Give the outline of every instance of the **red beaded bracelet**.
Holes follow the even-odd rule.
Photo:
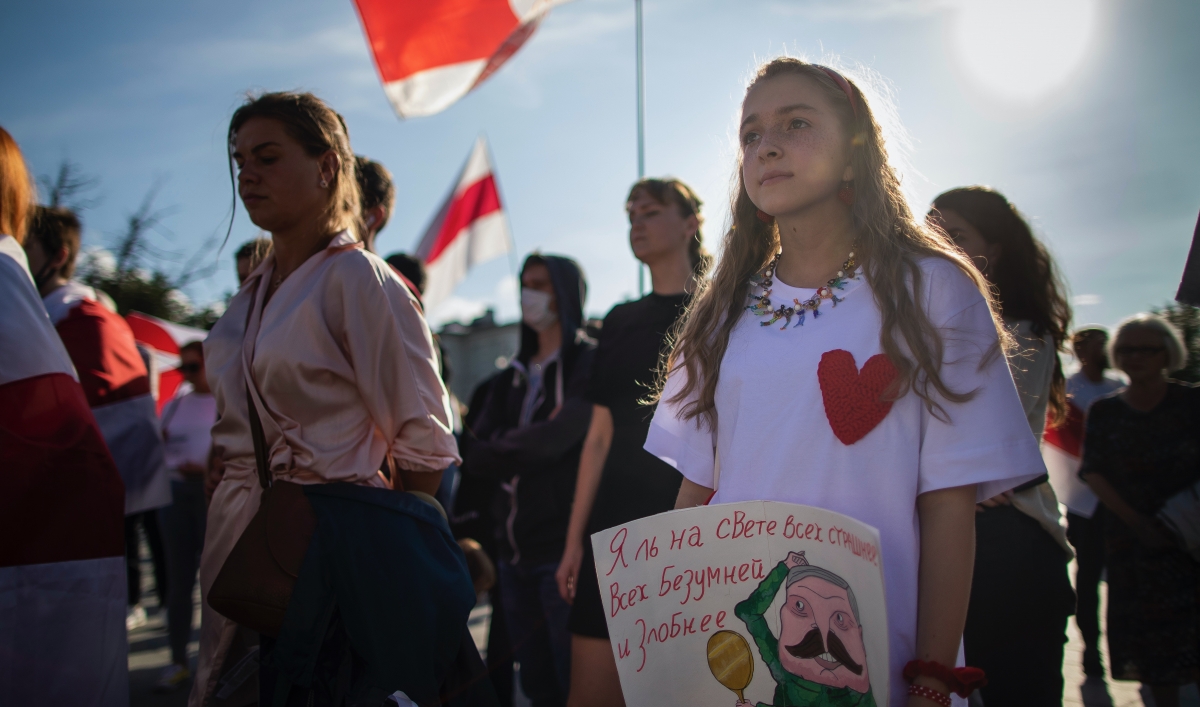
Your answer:
[[[913,684],[908,687],[908,695],[920,697],[927,699],[934,702],[943,707],[951,707],[952,704],[950,696],[928,687],[920,685]]]
[[[971,667],[965,667],[952,669],[933,661],[926,661],[914,660],[906,664],[903,671],[904,678],[911,682],[916,676],[925,676],[933,678],[942,682],[954,693],[962,697],[968,697],[971,693],[987,684],[986,676],[983,670]]]

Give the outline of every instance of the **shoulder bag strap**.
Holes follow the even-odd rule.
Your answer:
[[[246,391],[246,398],[248,406],[249,419],[260,486],[265,490],[269,488],[271,484],[267,454],[267,447],[261,421],[247,384]]]
[[[264,491],[272,485],[267,452],[268,448],[266,443],[262,425],[255,403],[250,390],[250,380],[245,380],[245,387],[246,399],[257,470],[260,484]],[[257,282],[254,292],[251,296],[244,327],[244,337],[248,328],[257,300]]]

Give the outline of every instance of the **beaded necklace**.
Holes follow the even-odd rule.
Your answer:
[[[857,265],[854,250],[857,245],[852,245],[850,253],[835,276],[827,281],[826,285],[817,289],[813,296],[802,302],[795,298],[791,305],[781,304],[773,310],[770,297],[774,280],[776,268],[781,252],[777,253],[762,271],[750,278],[751,293],[748,295],[751,301],[746,308],[756,316],[762,317],[771,316],[769,320],[760,322],[760,326],[769,326],[782,319],[786,322],[779,330],[785,330],[791,322],[793,315],[798,317],[797,323],[793,328],[803,325],[807,312],[811,311],[814,319],[819,316],[819,308],[823,300],[830,300],[833,307],[843,300],[834,294],[834,290],[843,290],[847,280],[858,280]],[[762,288],[762,294],[753,294],[756,288]]]

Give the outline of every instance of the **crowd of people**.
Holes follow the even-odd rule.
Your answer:
[[[585,270],[570,257],[534,252],[522,264],[520,344],[512,360],[461,404],[446,391],[447,363],[423,315],[421,261],[401,253],[380,258],[375,244],[395,205],[388,169],[353,152],[346,123],[328,104],[308,93],[264,93],[239,106],[228,125],[228,154],[240,203],[265,234],[235,251],[239,289],[206,339],[181,346],[179,369],[188,385],[156,411],[153,364],[105,296],[72,278],[82,226],[69,210],[36,206],[26,167],[13,137],[0,129],[0,281],[11,308],[0,320],[0,426],[11,483],[0,513],[20,545],[0,552],[1,636],[0,703],[127,704],[123,627],[139,620],[138,527],[150,544],[172,655],[158,688],[190,690],[190,705],[513,705],[515,677],[533,707],[624,705],[590,534],[676,508],[750,500],[795,502],[843,513],[879,529],[886,587],[891,694],[875,694],[790,678],[774,705],[951,705],[968,697],[989,707],[1062,704],[1067,621],[1074,614],[1086,642],[1084,703],[1109,704],[1100,639],[1098,583],[1107,576],[1110,678],[1141,681],[1161,707],[1179,704],[1179,687],[1200,678],[1200,571],[1186,527],[1170,514],[1200,480],[1200,391],[1168,377],[1187,361],[1180,334],[1161,317],[1140,313],[1115,328],[1072,327],[1072,314],[1056,264],[1019,209],[994,189],[975,186],[945,191],[923,216],[909,211],[869,96],[838,70],[782,57],[761,65],[743,99],[731,216],[717,263],[704,246],[702,202],[687,184],[672,178],[639,180],[626,196],[630,249],[651,274],[651,293],[612,308],[599,327],[587,325]],[[1062,513],[1038,446],[1044,431],[1069,429],[1084,440],[1079,482],[1099,499],[1093,513]],[[818,372],[840,366],[882,377],[874,412],[847,421],[827,413],[834,388]],[[470,611],[483,600],[492,607],[485,662],[466,628]],[[203,598],[199,660],[194,673],[187,656],[197,578]],[[1065,377],[1062,356],[1070,348],[1081,368]]]

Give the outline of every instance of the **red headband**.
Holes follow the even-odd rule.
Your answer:
[[[841,89],[846,95],[851,106],[854,117],[858,118],[858,107],[854,92],[848,81],[838,72],[822,65],[812,64],[817,68],[821,70],[829,76]]]

